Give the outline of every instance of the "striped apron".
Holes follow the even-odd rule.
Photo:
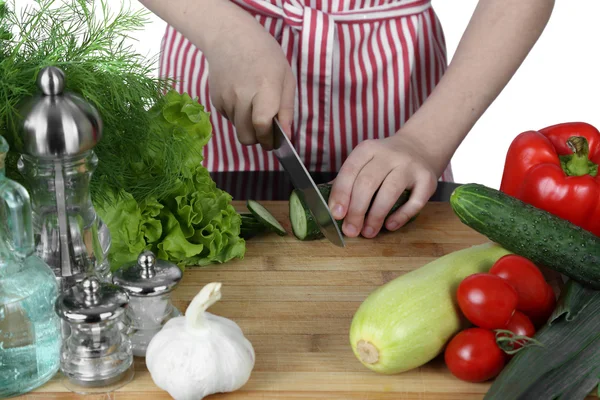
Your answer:
[[[394,134],[427,98],[447,68],[444,34],[429,0],[231,0],[254,16],[281,45],[297,80],[297,85],[292,143],[309,171],[320,172],[338,171],[350,152],[363,140],[384,138]],[[208,82],[209,65],[201,52],[172,27],[168,26],[162,41],[159,74],[175,80],[174,88],[199,100],[211,114],[214,136],[205,148],[205,166],[212,172],[281,170],[280,166],[274,155],[261,149],[260,145],[244,146],[238,142],[234,126],[217,112],[210,101]],[[440,178],[445,181],[453,181],[450,165]]]

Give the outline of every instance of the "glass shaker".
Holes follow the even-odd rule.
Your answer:
[[[63,92],[65,77],[63,71],[55,67],[47,67],[40,71],[37,83],[41,93],[29,101],[22,111],[24,117],[22,125],[23,153],[18,163],[19,170],[25,178],[31,192],[36,250],[38,255],[52,267],[59,280],[70,282],[62,287],[67,288],[93,271],[104,280],[110,281],[110,270],[107,257],[110,246],[110,234],[107,227],[97,215],[92,204],[89,188],[90,179],[98,161],[93,149],[102,136],[102,122],[97,110],[78,95]]]
[[[30,391],[44,384],[57,372],[59,367],[61,339],[59,320],[54,311],[54,303],[58,295],[58,289],[55,277],[50,267],[34,254],[33,229],[31,219],[31,208],[29,195],[21,185],[5,177],[4,162],[8,147],[4,138],[0,135],[0,398],[16,396]]]
[[[133,357],[130,339],[120,328],[129,299],[127,293],[116,285],[100,281],[97,277],[91,275],[61,294],[56,301],[56,313],[70,325],[70,336],[63,341],[60,369],[65,377],[63,382],[68,389],[77,393],[87,393],[110,392],[128,383],[133,377]]]
[[[180,311],[171,303],[171,293],[182,278],[182,271],[177,265],[156,258],[152,251],[144,251],[139,255],[136,263],[122,265],[113,275],[113,282],[127,291],[130,297],[130,303],[126,312],[131,323],[129,332],[132,342],[134,356],[145,356],[148,344],[155,334],[159,332],[167,321],[174,317],[181,316]]]

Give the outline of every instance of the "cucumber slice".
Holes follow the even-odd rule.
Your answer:
[[[241,221],[240,233],[240,237],[246,240],[259,235],[266,233],[269,229],[265,225],[255,218],[253,214],[249,212],[243,212],[239,213]]]
[[[324,237],[319,228],[317,223],[311,213],[302,196],[302,191],[294,190],[290,196],[289,200],[290,216],[290,220],[292,227],[292,231],[297,239],[307,241],[320,239]],[[408,201],[410,194],[410,190],[405,190],[400,196],[388,214],[390,215]],[[330,183],[316,185],[326,202],[328,201],[332,186]],[[343,220],[336,220],[341,231]],[[417,217],[415,216],[408,222],[411,222]],[[374,194],[373,199],[376,198]]]
[[[300,191],[294,190],[290,196],[289,203],[290,220],[294,236],[300,240],[314,240],[324,237],[308,207],[301,197],[302,193]]]
[[[286,232],[284,228],[270,212],[258,202],[253,200],[247,200],[247,206],[248,210],[252,213],[257,220],[270,230],[276,233],[281,236],[285,236]]]

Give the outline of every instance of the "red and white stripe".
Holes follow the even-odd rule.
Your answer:
[[[231,0],[253,15],[281,45],[297,79],[297,90],[292,141],[308,170],[317,172],[338,170],[350,152],[363,140],[383,138],[394,134],[427,98],[445,71],[447,63],[444,35],[438,19],[428,0]],[[262,150],[259,146],[243,146],[237,140],[234,127],[216,111],[210,101],[208,82],[209,67],[203,54],[178,32],[169,25],[163,38],[159,74],[176,80],[175,89],[197,98],[211,114],[214,136],[205,149],[205,165],[211,171],[234,171],[279,170],[280,166],[273,154]],[[440,179],[453,181],[450,165]]]

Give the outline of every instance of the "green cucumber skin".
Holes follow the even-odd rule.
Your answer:
[[[536,264],[545,266],[569,277],[585,286],[600,290],[600,238],[593,234],[565,220],[497,190],[478,184],[466,184],[455,189],[451,196],[450,203],[455,213],[462,222],[512,252],[527,258]]]
[[[307,231],[308,233],[305,238],[299,238],[295,231],[294,233],[298,239],[306,241],[321,239],[325,236],[321,232],[317,224],[309,210],[302,196],[302,192],[296,189],[292,192],[297,195],[304,208],[304,211],[306,215],[307,223]],[[407,202],[410,196],[410,190],[405,190],[398,199],[391,209],[387,216],[391,215]],[[317,185],[317,187],[325,201],[328,202],[333,184],[326,183]],[[336,220],[336,221],[341,232],[344,219]],[[371,202],[371,206],[376,196],[377,192],[376,192]],[[417,217],[415,216],[408,222],[411,222]],[[290,216],[292,212],[290,204]]]
[[[240,213],[241,224],[240,229],[240,237],[246,240],[250,239],[254,237],[267,232],[268,228],[262,223],[255,218],[253,214],[249,213]]]
[[[275,233],[280,236],[286,236],[286,230],[281,226],[278,227],[274,225],[256,211],[252,205],[255,204],[257,208],[262,208],[266,214],[272,218],[276,223],[280,225],[279,221],[261,204],[257,201],[253,200],[247,200],[246,206],[250,212],[257,222],[261,223],[267,230]]]
[[[244,229],[251,230],[249,229],[254,229],[260,232],[262,231],[266,231],[268,229],[263,223],[258,220],[253,216],[241,215],[241,228]]]

